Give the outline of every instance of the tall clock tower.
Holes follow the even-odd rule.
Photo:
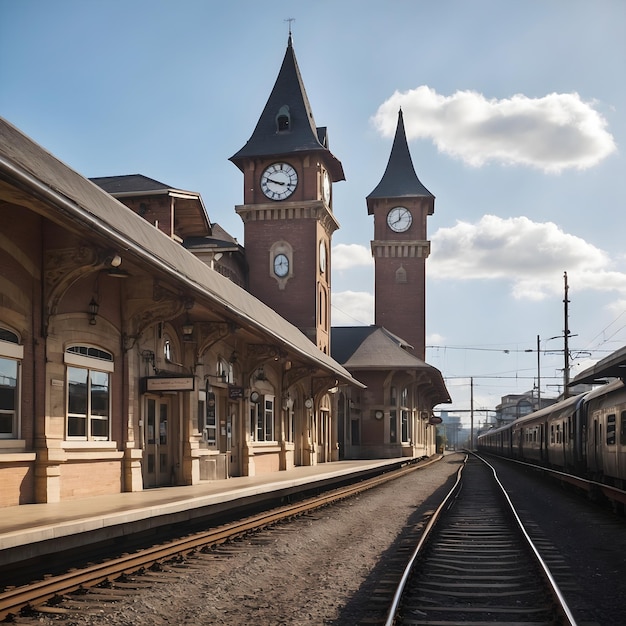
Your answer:
[[[374,239],[370,244],[375,263],[375,325],[384,327],[413,346],[415,357],[425,360],[425,263],[430,251],[430,243],[427,239],[427,217],[434,213],[434,196],[425,188],[416,175],[407,143],[402,111],[399,110],[396,132],[388,164],[381,181],[367,197],[368,214],[374,216]]]
[[[342,164],[329,150],[326,128],[316,127],[294,52],[290,32],[286,53],[276,81],[252,135],[243,148],[229,158],[244,174],[244,204],[235,207],[244,224],[245,251],[249,270],[249,291],[300,329],[324,352],[329,353],[330,329],[330,251],[332,233],[340,227],[332,211],[332,183],[345,179]]]

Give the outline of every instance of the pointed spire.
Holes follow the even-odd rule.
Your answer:
[[[416,197],[426,197],[434,199],[434,195],[421,183],[415,171],[409,150],[405,130],[402,110],[399,109],[397,127],[391,152],[386,169],[381,180],[374,190],[367,197],[368,211],[371,215],[370,199],[385,198]]]
[[[284,156],[290,153],[306,151],[322,151],[327,154],[325,161],[334,181],[345,179],[341,163],[329,151],[325,144],[320,142],[320,131],[325,143],[325,133],[322,129],[317,129],[295,55],[290,30],[288,40],[287,49],[276,81],[264,109],[250,138],[243,148],[229,159],[243,171],[243,162],[250,157],[267,156]]]

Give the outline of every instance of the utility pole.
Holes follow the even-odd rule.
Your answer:
[[[569,368],[570,370],[569,361],[569,349],[568,340],[569,336],[568,315],[568,306],[569,302],[568,295],[568,285],[567,272],[564,272],[564,349],[564,362],[563,383],[564,387],[563,392],[563,399],[569,398]]]
[[[470,450],[474,450],[474,405],[473,382],[473,376],[470,379]]]
[[[541,395],[540,386],[541,382],[540,365],[540,337],[541,336],[537,335],[537,406],[538,410],[541,409]]]

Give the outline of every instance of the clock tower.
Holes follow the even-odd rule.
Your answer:
[[[249,270],[249,291],[303,331],[323,351],[329,354],[330,328],[330,251],[332,233],[340,227],[332,211],[332,183],[345,179],[342,164],[329,150],[326,128],[316,127],[294,52],[290,32],[286,52],[276,82],[250,139],[230,160],[241,170],[244,176],[244,204],[235,207],[244,224],[245,251]]]
[[[434,196],[425,188],[416,175],[407,143],[402,111],[399,110],[396,132],[388,164],[381,181],[367,197],[368,214],[374,216],[374,239],[370,244],[375,263],[375,325],[384,327],[408,342],[413,348],[416,357],[425,360],[425,263],[430,251],[430,243],[427,239],[427,216],[434,214]]]

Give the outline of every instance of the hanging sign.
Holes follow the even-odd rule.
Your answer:
[[[244,392],[243,387],[239,386],[230,385],[228,388],[229,394],[229,399],[232,400],[237,400],[243,398]]]

